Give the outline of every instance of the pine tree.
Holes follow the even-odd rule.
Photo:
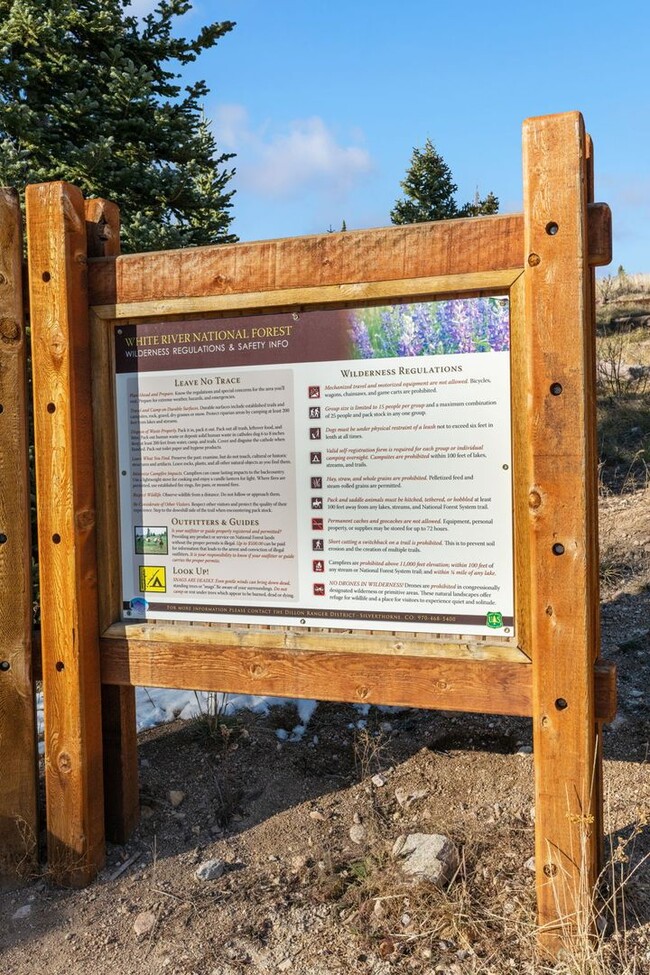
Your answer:
[[[85,196],[107,197],[121,206],[123,250],[138,251],[236,240],[229,230],[232,192],[227,187],[233,171],[223,167],[232,156],[218,153],[215,139],[202,113],[202,102],[209,91],[203,81],[181,88],[178,70],[191,63],[235,26],[228,21],[206,25],[194,40],[172,35],[176,19],[192,8],[187,0],[161,0],[156,10],[141,21],[128,13],[129,0],[0,0],[0,183],[21,188],[28,183],[65,179],[79,186]]]
[[[492,192],[484,199],[480,199],[477,192],[474,202],[459,207],[454,198],[458,188],[454,182],[451,170],[437,150],[431,140],[427,139],[423,149],[414,148],[405,179],[400,183],[406,198],[398,200],[391,212],[391,221],[395,224],[406,224],[459,217],[494,213],[498,211],[499,201]]]
[[[474,200],[470,203],[465,204],[459,211],[457,215],[470,217],[484,215],[489,215],[497,213],[499,208],[499,199],[491,192],[484,198],[480,198],[479,192],[477,188]]]

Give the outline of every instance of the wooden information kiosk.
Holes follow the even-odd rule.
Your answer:
[[[280,240],[120,256],[118,208],[61,182],[27,187],[27,212],[41,584],[48,848],[51,867],[65,883],[87,884],[103,864],[105,836],[124,841],[138,820],[134,687],[142,684],[533,717],[537,891],[542,940],[552,949],[565,926],[585,911],[599,871],[602,841],[601,727],[615,714],[615,669],[599,660],[599,620],[593,268],[611,260],[609,208],[593,202],[592,147],[578,112],[527,120],[523,132],[524,213]],[[492,314],[478,346],[388,347],[389,322],[425,318],[440,338],[442,314]],[[165,474],[157,491],[150,485],[166,463],[188,480],[215,492],[212,516],[177,497],[164,520]],[[206,435],[205,455],[224,447],[214,434],[218,417],[232,447],[224,462],[187,479],[187,443]],[[263,519],[249,534],[251,487],[241,487],[249,461],[267,493],[260,509],[275,522],[275,536]],[[260,597],[254,568],[240,565],[247,554],[261,559],[272,599]],[[240,558],[235,579],[214,566],[233,546]],[[346,322],[356,328],[355,352],[337,350]],[[477,386],[445,386],[461,368]],[[267,484],[270,457],[281,467],[275,492]],[[233,375],[243,377],[237,391],[214,391]],[[286,556],[286,572],[268,569],[280,551]],[[507,340],[493,337],[507,308]],[[430,531],[428,556],[413,531]],[[347,516],[354,531],[334,535]],[[213,390],[201,400],[199,377]],[[174,426],[173,412],[184,412],[183,427]],[[433,529],[451,546],[447,558]],[[461,546],[483,546],[461,558]],[[469,483],[444,485],[446,475]]]

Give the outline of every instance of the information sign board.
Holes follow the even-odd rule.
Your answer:
[[[123,617],[217,621],[467,634],[513,635],[514,620],[508,298],[480,297],[347,309],[333,309],[180,322],[123,324],[115,330],[116,393],[120,485]]]

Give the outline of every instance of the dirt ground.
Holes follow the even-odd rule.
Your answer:
[[[0,975],[238,975],[245,972],[288,972],[294,975],[337,973],[534,973],[548,970],[533,954],[534,907],[533,842],[534,818],[531,731],[529,720],[405,710],[368,713],[366,728],[357,727],[362,715],[349,705],[319,704],[301,741],[280,741],[276,731],[298,723],[290,708],[274,709],[265,717],[241,714],[212,733],[204,721],[175,723],[144,733],[140,741],[142,822],[126,847],[109,847],[106,868],[90,887],[76,892],[55,887],[45,871],[26,886],[0,894]],[[603,500],[601,515],[604,584],[602,615],[603,655],[618,664],[620,713],[604,735],[607,845],[627,882],[617,893],[618,910],[618,933],[610,916],[603,946],[604,968],[567,967],[562,972],[650,972],[650,861],[643,861],[650,853],[650,490]],[[396,838],[411,832],[441,832],[454,839],[463,857],[458,875],[444,894],[427,884],[406,883],[390,853]],[[214,858],[226,864],[217,880],[197,879],[197,866]],[[601,888],[606,900],[614,888],[609,873]]]

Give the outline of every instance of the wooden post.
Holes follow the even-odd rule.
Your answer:
[[[599,648],[597,520],[597,473],[595,435],[594,343],[588,258],[586,138],[579,112],[527,120],[523,135],[524,181],[525,315],[529,348],[528,396],[529,408],[529,501],[531,536],[531,628],[533,659],[533,713],[536,807],[536,852],[538,907],[542,944],[554,952],[563,939],[587,928],[598,863],[598,817],[594,814],[599,773],[594,704],[594,664]]]
[[[0,780],[0,882],[11,883],[30,873],[36,862],[38,827],[37,800],[37,759],[31,654],[32,606],[31,566],[30,496],[28,452],[27,346],[23,309],[22,278],[22,221],[18,194],[12,189],[0,189],[0,459],[2,466],[0,481],[0,749],[2,769]]]
[[[605,856],[604,791],[603,772],[603,720],[599,719],[596,723],[595,731],[596,739],[596,754],[594,760],[593,795],[592,805],[594,817],[594,828],[596,839],[596,878],[600,877],[604,868]],[[588,205],[592,209],[595,199],[594,151],[592,138],[587,134],[585,143]],[[596,315],[596,276],[595,265],[591,259],[588,277],[588,303],[590,321],[595,343]],[[607,229],[605,252],[602,256],[602,262],[605,266],[611,262],[611,215],[605,206],[606,214],[605,224]],[[590,385],[595,391],[597,380],[595,345],[594,350],[587,365]],[[598,558],[594,565],[595,575],[593,585],[600,606],[600,583]],[[597,418],[594,404],[592,421],[594,437],[596,432]],[[594,532],[597,536],[598,526],[596,517]],[[593,257],[592,244],[590,240],[590,257]],[[596,536],[596,554],[600,551]],[[595,455],[598,449],[594,444],[593,448]],[[598,709],[596,705],[596,714],[598,718]]]
[[[107,839],[115,843],[125,843],[138,823],[140,814],[136,722],[135,688],[130,686],[118,686],[102,684],[102,709],[105,827]],[[85,204],[88,257],[116,257],[120,252],[120,223],[119,210],[116,205],[101,199],[89,199]],[[99,606],[100,629],[102,633],[115,621],[112,615],[110,601],[100,595]],[[94,420],[96,449],[105,433],[105,417],[95,411]],[[103,530],[110,531],[113,526],[104,527],[103,522],[106,513],[102,510],[98,515],[98,542],[101,551]],[[112,385],[112,373],[105,367],[93,381]],[[101,354],[101,344],[91,330],[91,345],[95,362]],[[101,464],[96,457],[95,470],[101,470]],[[96,321],[97,327],[106,328],[105,322]],[[102,586],[102,592],[108,590],[109,586]],[[115,511],[111,505],[110,515]]]
[[[79,191],[64,182],[28,186],[26,194],[34,388],[34,416],[39,533],[43,676],[45,716],[45,768],[49,864],[54,876],[63,884],[82,885],[90,881],[103,864],[105,858],[102,759],[100,673],[98,639],[97,584],[90,361],[88,326],[86,235],[83,197]]]

